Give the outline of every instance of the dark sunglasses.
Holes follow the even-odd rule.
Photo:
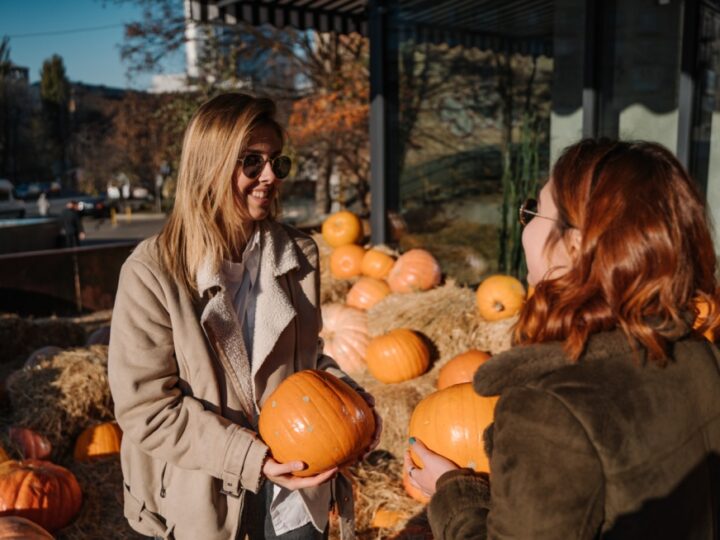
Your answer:
[[[241,164],[243,174],[247,177],[253,179],[257,178],[261,173],[267,162],[270,162],[273,173],[279,179],[283,179],[287,177],[290,172],[292,164],[292,160],[288,156],[282,155],[267,159],[259,154],[248,154],[237,160]]]
[[[519,208],[518,217],[521,225],[525,226],[535,217],[537,217],[554,221],[558,221],[560,220],[540,215],[538,212],[538,203],[536,199],[532,198],[528,198],[523,201]]]

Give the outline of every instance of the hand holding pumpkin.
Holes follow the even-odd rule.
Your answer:
[[[419,440],[411,438],[412,449],[422,461],[423,467],[419,468],[414,465],[408,449],[404,456],[404,468],[410,483],[428,496],[432,496],[436,490],[436,485],[438,478],[448,471],[455,470],[459,468],[451,461],[440,455],[433,452],[429,449]]]
[[[312,476],[299,477],[291,474],[302,470],[307,466],[301,461],[292,461],[285,463],[280,463],[271,457],[268,457],[263,465],[262,471],[266,478],[273,483],[290,490],[295,490],[305,488],[318,486],[333,477],[337,472],[339,468],[335,467]]]

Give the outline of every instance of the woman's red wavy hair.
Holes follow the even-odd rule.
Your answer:
[[[571,270],[559,277],[540,281],[521,313],[514,334],[516,342],[523,344],[564,340],[566,353],[574,360],[579,359],[591,334],[620,327],[630,339],[634,338],[647,349],[650,359],[662,365],[667,361],[670,344],[686,333],[697,315],[696,300],[701,298],[709,304],[710,312],[698,332],[720,327],[716,276],[716,259],[705,207],[694,183],[677,159],[665,147],[649,142],[621,142],[600,139],[582,141],[565,149],[552,171],[552,188],[560,219],[546,246],[562,240],[571,228],[579,229],[582,239]]]

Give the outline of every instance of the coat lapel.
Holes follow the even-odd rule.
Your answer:
[[[197,281],[199,291],[207,301],[202,311],[200,319],[202,327],[216,355],[222,364],[238,397],[240,404],[248,419],[253,423],[255,415],[254,394],[251,382],[250,371],[250,361],[235,309],[224,285],[219,271],[213,270],[207,262],[198,272]]]
[[[259,275],[255,285],[256,289],[254,293],[256,298],[255,321],[253,332],[252,363],[252,376],[254,377],[273,349],[282,333],[297,314],[287,290],[283,286],[286,274],[300,266],[294,243],[282,226],[273,222],[262,222],[261,227],[261,257]]]

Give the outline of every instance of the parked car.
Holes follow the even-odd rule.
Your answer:
[[[24,201],[20,200],[15,197],[14,188],[13,184],[8,180],[4,179],[0,179],[0,218],[24,218],[26,214],[26,210]]]
[[[68,202],[73,201],[78,201],[78,209],[81,216],[85,216],[99,218],[109,217],[110,213],[111,201],[106,200],[104,196],[95,196],[75,190],[67,189],[52,189],[44,192],[49,204],[47,215],[56,216],[62,212]],[[38,196],[36,195],[29,195],[25,205],[27,215],[32,217],[41,215],[37,203]]]

